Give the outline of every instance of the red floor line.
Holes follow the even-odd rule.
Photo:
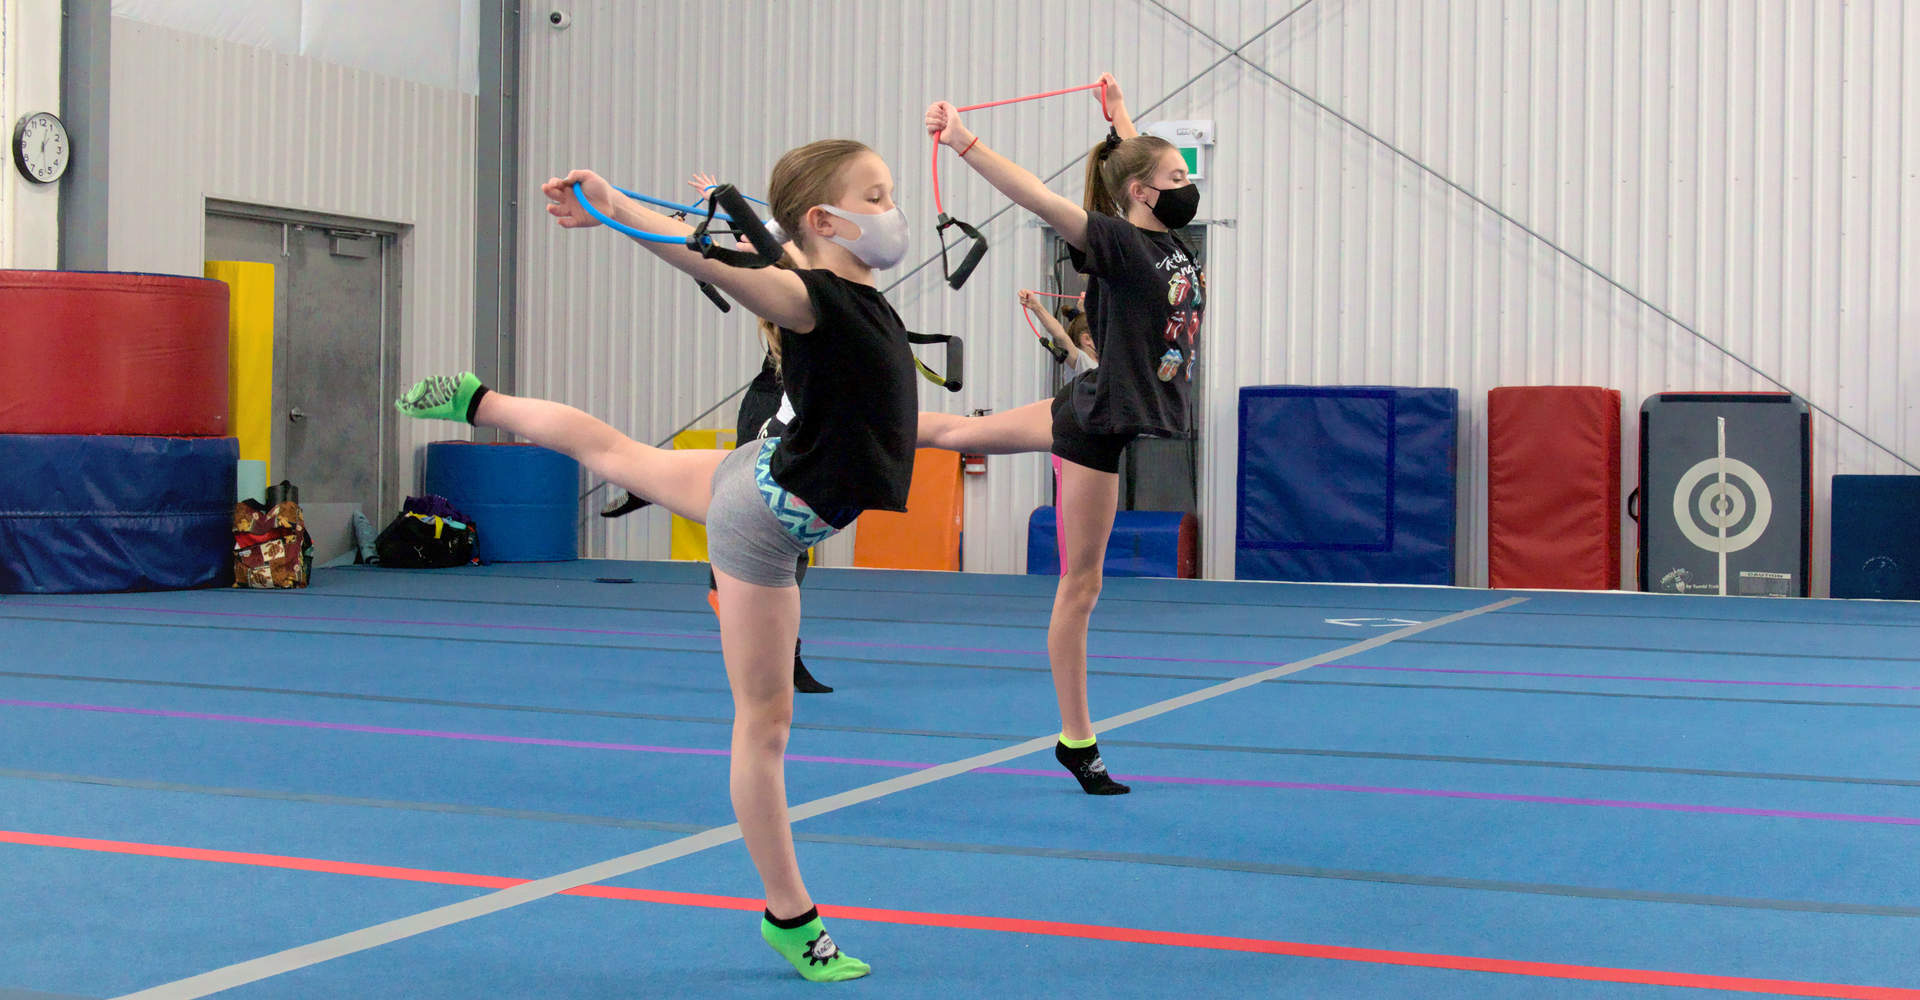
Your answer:
[[[1266,954],[1355,962],[1562,979],[1855,1000],[1920,1000],[1920,989],[1834,984],[1551,963],[1363,948],[1026,919],[832,905],[821,905],[822,915],[841,919]],[[235,864],[461,886],[505,888],[532,881],[524,879],[305,858],[0,830],[0,843]],[[565,895],[744,911],[760,911],[761,900],[739,897],[598,885],[565,890]]]

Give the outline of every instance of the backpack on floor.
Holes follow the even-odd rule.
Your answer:
[[[436,495],[408,498],[402,510],[374,541],[378,565],[393,568],[441,568],[465,565],[474,561],[477,544],[477,527],[444,498]]]

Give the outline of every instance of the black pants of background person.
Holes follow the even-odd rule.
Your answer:
[[[767,363],[744,394],[736,428],[736,440],[741,445],[764,436],[777,436],[785,427],[777,421],[783,395],[782,386],[771,364]],[[797,638],[793,666],[794,690],[804,693],[831,693],[833,688],[820,682],[811,675],[801,656],[802,641]],[[646,501],[629,495],[615,500],[601,514],[606,517],[619,517],[647,505]],[[804,581],[809,557],[803,553],[796,561],[796,582]],[[717,614],[717,585],[710,567],[708,601]]]

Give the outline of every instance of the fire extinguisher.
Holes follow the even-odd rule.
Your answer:
[[[987,472],[986,458],[985,454],[967,453],[962,452],[961,457],[963,473],[967,475],[983,475]],[[977,417],[986,415],[992,412],[991,408],[974,409],[969,416]]]

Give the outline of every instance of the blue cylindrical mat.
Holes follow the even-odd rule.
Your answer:
[[[481,562],[569,561],[578,558],[579,472],[577,460],[558,452],[534,445],[473,443],[449,441],[428,444],[424,491],[445,497],[477,526],[478,556]]]
[[[0,435],[0,568],[0,593],[85,593],[190,588],[231,582],[232,524],[238,445],[236,439],[55,435]]]

